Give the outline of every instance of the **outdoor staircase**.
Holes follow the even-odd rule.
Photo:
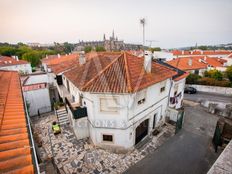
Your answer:
[[[65,125],[70,123],[68,118],[68,114],[65,108],[61,108],[63,109],[56,110],[57,117],[60,125]]]

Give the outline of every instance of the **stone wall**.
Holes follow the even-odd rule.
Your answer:
[[[185,86],[190,86],[195,88],[198,90],[196,91],[205,92],[214,93],[226,95],[231,95],[232,97],[232,88],[226,87],[209,86],[202,85],[187,85]]]

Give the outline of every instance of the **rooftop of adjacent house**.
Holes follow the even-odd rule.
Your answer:
[[[178,73],[176,71],[166,66],[152,60],[152,65],[151,72],[147,73],[144,69],[144,59],[133,55],[126,52],[120,53],[105,53],[100,53],[95,57],[88,60],[85,64],[81,65],[78,64],[76,67],[64,73],[65,76],[77,87],[82,91],[95,92],[118,93],[129,93],[138,91],[156,83],[158,83],[172,77]]]
[[[185,57],[181,58],[177,58],[167,62],[168,64],[185,71],[188,70],[206,69],[207,68],[207,64],[206,64],[202,62],[200,62],[196,59],[192,57]]]
[[[0,56],[0,67],[8,66],[17,65],[26,64],[30,63],[24,60],[17,60],[16,56],[15,58],[6,56]]]
[[[14,71],[6,71],[0,70],[0,131],[0,173],[20,173],[31,174],[35,172],[33,166],[31,149],[28,132],[23,98],[22,95],[20,81],[18,73]]]
[[[204,50],[206,51],[200,50],[186,51],[187,50],[181,51],[183,50],[174,50],[172,51],[173,55],[177,56],[180,55],[227,55],[232,53],[231,51],[227,50]]]
[[[79,55],[77,54],[60,55],[59,55],[60,54],[56,55],[51,55],[46,57],[41,60],[43,64],[44,63],[48,65],[48,66],[50,65],[54,65],[59,64],[63,62],[70,61],[74,61],[78,59]]]

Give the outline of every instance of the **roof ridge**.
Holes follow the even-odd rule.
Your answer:
[[[127,57],[127,53],[126,52],[122,53],[125,55],[123,55],[125,60],[124,59],[125,63],[125,67],[126,71],[127,82],[128,92],[132,92],[131,81],[129,71],[128,62]]]
[[[121,54],[116,58],[114,59],[116,60],[114,60],[110,63],[103,69],[93,78],[86,83],[82,88],[81,86],[81,90],[82,90],[87,87],[90,83],[96,79],[103,73],[114,63],[119,59],[119,56],[120,58],[122,54]]]

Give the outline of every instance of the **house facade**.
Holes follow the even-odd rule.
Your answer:
[[[13,71],[17,71],[22,74],[28,74],[32,73],[32,71],[31,64],[28,62],[24,60],[19,60],[17,56],[10,57],[4,56],[0,56],[0,69],[5,70]]]
[[[152,61],[152,58],[148,55],[143,58],[137,57],[127,53],[106,53],[98,54],[87,61],[83,64],[79,64],[75,67],[65,71],[61,75],[60,80],[56,79],[60,96],[66,104],[68,112],[69,119],[77,138],[81,138],[90,137],[91,141],[96,145],[105,148],[112,148],[118,150],[128,150],[148,136],[160,125],[164,124],[167,108],[170,107],[177,109],[182,108],[182,103],[185,80],[187,73],[183,72],[180,75],[175,68],[167,66],[156,61]],[[170,97],[176,98],[175,103],[170,103]]]

